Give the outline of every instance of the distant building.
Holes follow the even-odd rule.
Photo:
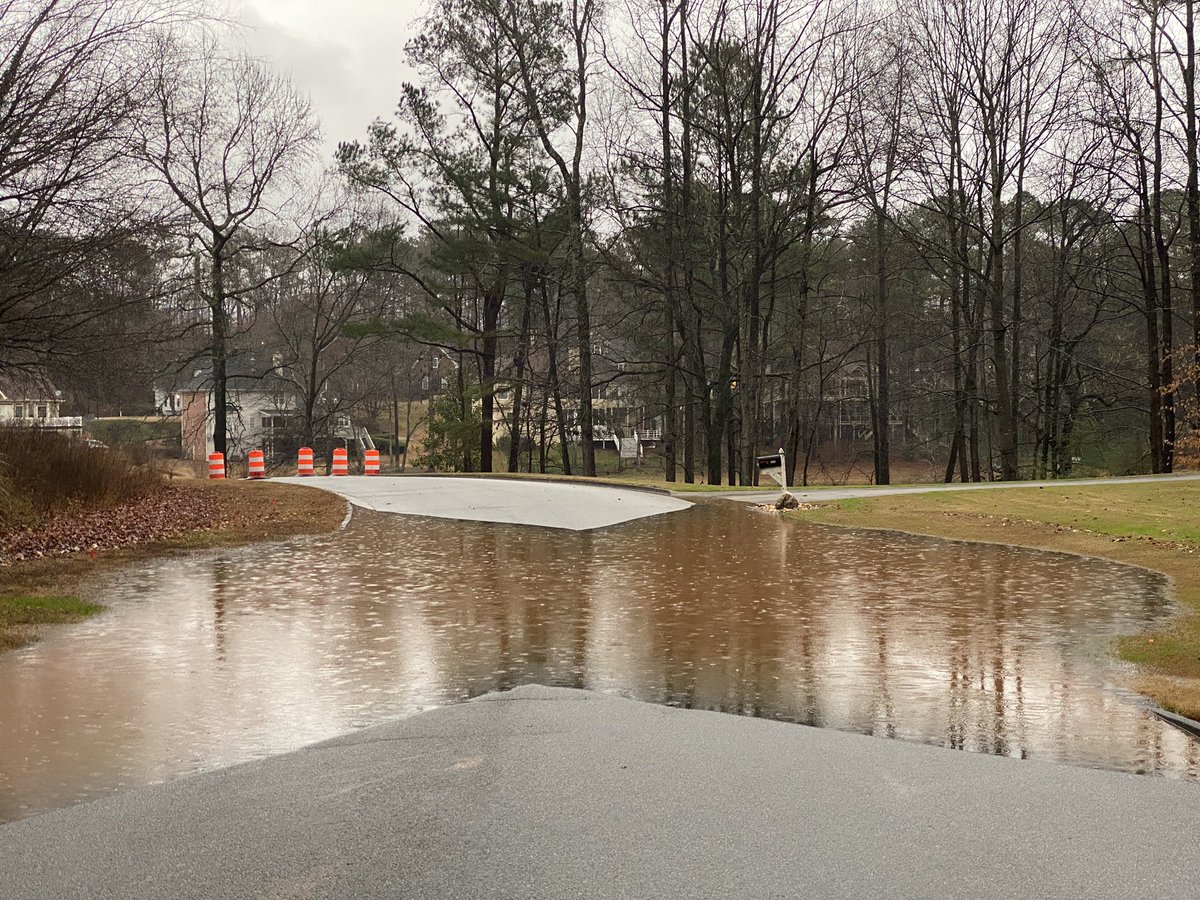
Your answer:
[[[253,359],[231,362],[226,381],[226,457],[230,460],[243,459],[251,449],[262,449],[270,460],[289,456],[295,451],[301,429],[300,405],[292,383],[275,375],[253,375]],[[176,408],[180,417],[182,456],[190,460],[203,460],[214,451],[215,407],[211,368],[203,363],[171,385],[156,386],[156,400],[161,390],[170,407]],[[366,449],[375,449],[368,430],[353,425],[347,415],[337,415],[327,430],[337,439],[359,443]]]
[[[82,417],[61,416],[62,394],[44,377],[19,374],[0,374],[0,424],[12,426],[27,426],[68,431],[82,431]]]
[[[182,394],[175,386],[173,382],[163,380],[156,382],[153,389],[156,412],[159,416],[177,416],[182,414],[183,408],[183,401]]]

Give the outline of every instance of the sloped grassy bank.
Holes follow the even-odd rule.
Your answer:
[[[828,502],[790,513],[807,521],[834,526],[879,528],[953,539],[997,543],[1100,557],[1162,572],[1171,577],[1177,597],[1187,611],[1165,630],[1123,638],[1116,649],[1121,657],[1142,667],[1135,687],[1163,707],[1193,718],[1200,718],[1200,482],[1157,482],[1093,486],[1063,486],[902,495]]]

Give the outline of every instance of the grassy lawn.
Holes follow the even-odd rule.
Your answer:
[[[9,595],[0,597],[0,651],[25,645],[35,639],[38,626],[50,624],[64,624],[80,621],[102,610],[102,606],[72,597],[48,596]]]
[[[1124,638],[1118,648],[1122,657],[1143,667],[1136,687],[1164,707],[1200,719],[1200,482],[1167,482],[1098,486],[1070,486],[934,493],[834,501],[792,513],[809,521],[830,525],[887,529],[962,540],[989,542],[1097,556],[1159,571],[1171,577],[1178,598],[1188,611],[1164,631]]]
[[[346,514],[346,502],[335,494],[303,486],[265,482],[226,481],[220,482],[197,481],[187,487],[216,501],[217,517],[212,527],[187,532],[171,538],[103,551],[20,561],[0,567],[0,651],[24,646],[38,639],[39,626],[75,622],[101,611],[102,606],[79,597],[87,592],[87,578],[152,557],[182,551],[243,544],[298,535],[324,533],[337,529]]]
[[[88,423],[87,430],[92,437],[110,445],[139,443],[150,440],[178,439],[180,435],[180,420],[176,417],[143,416],[145,417],[100,418],[94,419]]]

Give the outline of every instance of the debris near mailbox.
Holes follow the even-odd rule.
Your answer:
[[[785,490],[775,505],[775,510],[787,510],[798,509],[800,505],[799,501],[789,492]]]
[[[786,494],[777,501],[753,504],[751,508],[764,512],[773,513],[797,510],[803,511],[821,508],[824,504],[800,501],[790,494]]]

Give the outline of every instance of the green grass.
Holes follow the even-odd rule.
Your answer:
[[[151,440],[176,440],[180,438],[180,423],[177,417],[126,417],[118,418],[92,419],[87,425],[87,430],[92,437],[109,445],[140,443]]]
[[[52,624],[79,620],[95,614],[104,609],[101,605],[66,596],[18,596],[0,597],[0,623],[13,625]]]
[[[36,638],[36,628],[43,625],[62,624],[77,622],[103,611],[103,606],[71,597],[63,596],[9,595],[0,597],[0,649],[11,649],[32,643]]]

